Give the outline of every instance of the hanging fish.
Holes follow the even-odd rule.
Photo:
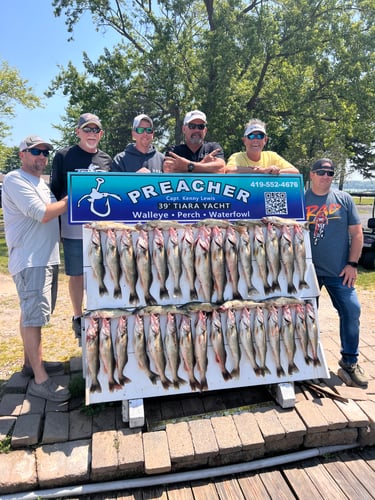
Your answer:
[[[200,376],[200,387],[202,391],[207,390],[208,388],[207,380],[206,375],[208,362],[207,355],[207,344],[208,340],[207,325],[207,316],[205,312],[199,311],[197,315],[195,330],[194,349],[196,365]]]
[[[271,287],[272,291],[280,290],[280,286],[278,280],[279,275],[280,271],[280,258],[279,237],[277,233],[276,229],[274,225],[270,223],[267,224],[266,242],[266,246],[267,268],[271,275],[272,282]]]
[[[247,294],[248,296],[257,291],[252,282],[253,267],[252,266],[252,258],[251,241],[249,232],[247,227],[238,226],[239,236],[239,243],[238,248],[240,265],[242,269],[242,274],[246,283],[247,287]]]
[[[147,343],[148,351],[153,362],[155,367],[155,370],[158,374],[164,389],[168,389],[172,383],[166,376],[165,371],[166,365],[163,346],[160,325],[160,320],[159,315],[151,314],[150,317],[150,326],[148,334]]]
[[[135,304],[139,303],[139,298],[136,289],[136,285],[138,277],[135,255],[133,245],[132,236],[130,230],[124,229],[121,233],[119,245],[120,262],[125,280],[129,288],[129,300],[130,304]]]
[[[295,225],[294,228],[294,240],[293,240],[295,260],[297,265],[297,267],[299,274],[299,289],[305,288],[309,288],[309,286],[305,279],[306,267],[306,252],[304,236],[302,227],[299,225]]]
[[[167,242],[167,260],[170,273],[173,279],[173,297],[181,297],[182,293],[180,285],[180,279],[182,271],[181,258],[180,251],[179,247],[178,234],[175,228],[171,227],[168,231],[169,235]]]
[[[181,254],[182,268],[184,269],[187,283],[188,283],[190,294],[190,300],[193,301],[199,299],[195,288],[195,281],[196,277],[194,259],[195,261],[194,252],[194,237],[191,225],[187,225],[184,230],[181,240]]]
[[[121,298],[122,294],[120,282],[121,272],[120,258],[117,244],[116,235],[115,231],[111,228],[106,231],[107,236],[106,243],[106,262],[109,269],[112,280],[114,284],[114,289],[113,294],[114,298]]]
[[[120,316],[118,320],[118,325],[117,325],[115,341],[116,363],[118,378],[119,382],[122,386],[126,383],[131,382],[131,379],[124,375],[123,372],[128,361],[128,331],[127,316]]]
[[[293,283],[294,263],[294,254],[293,245],[290,226],[286,224],[281,227],[280,248],[281,262],[287,279],[288,289],[288,294],[297,294],[297,291]]]
[[[275,305],[271,305],[268,309],[267,328],[267,335],[271,350],[274,360],[278,377],[285,376],[285,372],[281,364],[280,351],[280,330],[278,313],[278,309]]]
[[[113,347],[111,333],[111,327],[109,319],[105,318],[102,318],[101,323],[99,337],[99,352],[101,364],[106,375],[108,379],[109,389],[112,393],[115,389],[119,389],[122,387],[114,380],[114,374],[116,363],[115,361]]]
[[[237,236],[233,226],[229,226],[226,230],[225,241],[224,245],[225,253],[225,258],[226,266],[228,270],[229,278],[232,285],[232,295],[233,299],[240,299],[241,301],[242,297],[238,290],[239,277],[238,264],[238,259]]]
[[[89,324],[87,328],[86,335],[86,357],[88,374],[91,379],[90,392],[97,392],[101,393],[102,391],[98,376],[100,368],[99,353],[99,323],[98,319],[94,317],[90,317]]]
[[[167,255],[164,242],[164,237],[162,231],[156,227],[153,231],[152,255],[153,263],[156,269],[157,273],[158,280],[160,285],[160,299],[165,299],[169,298],[169,294],[166,285],[166,281],[168,277]]]
[[[196,275],[200,284],[204,301],[211,302],[212,292],[212,273],[211,269],[210,246],[210,229],[204,226],[200,226],[195,244],[195,267]]]
[[[103,252],[102,248],[100,232],[96,229],[92,229],[91,238],[88,251],[91,265],[95,279],[98,281],[99,287],[99,295],[102,296],[105,294],[108,294],[108,290],[104,282],[105,272],[103,257]]]
[[[228,344],[232,359],[233,364],[233,368],[230,373],[233,378],[238,378],[240,374],[240,358],[241,356],[239,344],[238,332],[235,315],[232,309],[227,309],[227,317],[225,335]]]
[[[170,370],[172,375],[172,380],[174,388],[179,389],[180,384],[186,384],[185,380],[178,376],[178,371],[180,364],[179,346],[179,342],[176,321],[176,316],[169,311],[167,314],[167,320],[164,341],[164,346],[165,354],[168,364]]]
[[[224,240],[223,236],[222,231],[218,226],[213,226],[211,234],[211,240],[210,251],[211,265],[214,287],[217,293],[217,300],[216,302],[220,304],[224,302],[224,290],[226,282],[225,267],[224,244]]]
[[[239,329],[241,345],[241,349],[243,349],[254,371],[257,376],[261,375],[261,370],[259,366],[256,361],[255,352],[251,331],[250,315],[250,311],[246,306],[241,311],[239,325]]]
[[[282,321],[281,332],[283,341],[287,356],[288,362],[288,374],[290,375],[294,373],[299,371],[298,367],[295,365],[294,358],[296,350],[295,340],[294,335],[294,328],[292,316],[291,311],[291,307],[288,305],[283,305],[282,308]]]
[[[265,242],[262,225],[258,224],[254,226],[254,253],[255,259],[257,263],[259,276],[260,276],[264,288],[264,292],[267,296],[272,290],[272,287],[269,286],[268,279],[267,260]]]
[[[226,368],[226,353],[224,343],[224,337],[223,333],[220,313],[215,310],[212,313],[210,338],[215,355],[216,362],[219,364],[222,375],[224,380],[227,381],[233,378]]]
[[[306,323],[309,342],[312,352],[312,358],[314,366],[321,365],[318,355],[318,329],[315,316],[314,308],[310,302],[306,302]]]
[[[191,320],[189,316],[183,314],[181,321],[179,330],[180,346],[180,353],[184,363],[184,368],[188,375],[189,383],[192,390],[194,391],[201,388],[200,384],[196,378],[195,379],[194,368],[195,363],[194,356],[194,350],[192,334],[191,327]]]
[[[136,245],[136,261],[138,274],[140,283],[143,290],[144,295],[146,304],[151,305],[156,305],[156,301],[150,292],[152,281],[151,258],[150,254],[149,247],[148,233],[142,229],[139,233]]]
[[[157,374],[153,372],[150,368],[150,361],[147,355],[146,350],[146,342],[144,328],[144,324],[143,317],[137,314],[136,313],[135,318],[133,336],[135,357],[136,357],[139,368],[143,370],[154,386],[159,378]]]
[[[261,375],[270,374],[270,371],[266,365],[266,354],[267,350],[266,333],[264,322],[263,308],[258,306],[255,310],[254,323],[253,334],[253,338],[257,355],[259,362],[258,364],[260,369]]]

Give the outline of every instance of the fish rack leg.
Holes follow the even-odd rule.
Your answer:
[[[130,428],[143,427],[145,422],[143,399],[136,399],[132,400],[122,400],[122,418],[123,422],[128,422]]]
[[[295,397],[294,382],[283,382],[285,383],[274,384],[269,386],[268,389],[271,394],[275,399],[278,404],[283,408],[291,408],[295,406]]]

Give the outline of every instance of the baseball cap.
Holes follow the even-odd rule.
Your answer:
[[[203,111],[195,110],[194,110],[189,112],[185,115],[183,124],[185,125],[196,119],[202,120],[202,121],[206,123],[207,121],[205,113],[201,112]]]
[[[82,128],[88,124],[93,124],[97,125],[102,130],[102,126],[99,117],[93,114],[89,113],[85,113],[80,116],[80,117],[77,124],[77,128]]]
[[[334,165],[333,161],[327,158],[321,158],[314,163],[311,168],[311,171],[314,171],[324,169],[330,171],[334,171]]]
[[[43,146],[47,147],[48,150],[53,150],[53,146],[51,144],[44,140],[40,137],[35,135],[33,135],[26,137],[20,144],[19,149],[21,152],[26,150],[32,148],[43,145]]]
[[[250,123],[245,127],[244,136],[245,137],[250,134],[254,132],[261,132],[265,134],[266,136],[266,131],[265,126],[260,123],[255,123]]]
[[[135,117],[133,121],[133,130],[135,130],[140,124],[142,120],[145,120],[149,122],[151,127],[153,128],[153,122],[151,118],[148,115],[144,114],[140,114]]]

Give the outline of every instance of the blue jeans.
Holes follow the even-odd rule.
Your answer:
[[[338,312],[340,323],[340,335],[342,359],[344,363],[349,364],[357,363],[358,358],[359,336],[361,308],[355,288],[351,288],[342,284],[343,277],[318,277],[319,287],[325,286],[333,305]]]

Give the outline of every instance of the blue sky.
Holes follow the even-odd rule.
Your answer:
[[[51,125],[60,123],[67,104],[67,98],[61,95],[48,99],[42,95],[53,79],[59,72],[58,65],[66,67],[70,60],[79,70],[83,71],[82,54],[84,50],[94,62],[103,51],[104,46],[109,48],[119,41],[114,32],[110,31],[105,34],[96,31],[89,16],[80,21],[74,32],[74,42],[67,42],[69,35],[66,29],[64,17],[54,18],[51,0],[1,0],[0,33],[0,61],[5,61],[13,68],[17,69],[22,79],[27,81],[27,86],[31,87],[36,95],[43,99],[44,107],[32,111],[20,106],[16,106],[16,117],[10,120],[9,124],[12,128],[11,135],[6,138],[5,143],[9,146],[17,146],[26,135],[37,134],[48,140],[59,139],[59,133]]]

